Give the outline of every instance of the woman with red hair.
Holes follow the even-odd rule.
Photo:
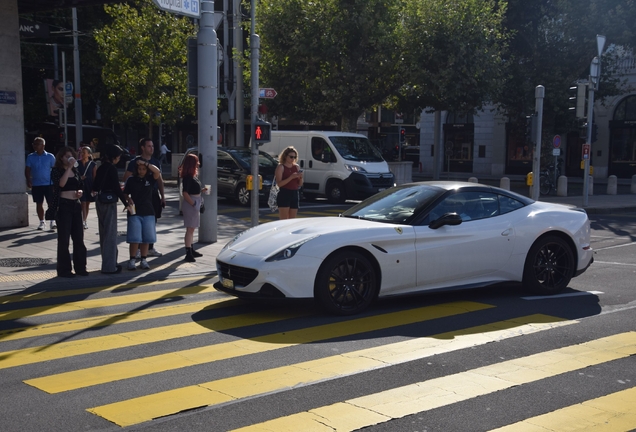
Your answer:
[[[184,239],[186,251],[185,261],[190,262],[196,262],[195,257],[203,256],[193,249],[194,230],[200,226],[200,210],[202,203],[201,193],[202,189],[198,176],[199,160],[197,156],[193,154],[187,154],[180,170],[180,176],[182,179],[182,185],[183,205],[182,209],[186,230],[185,239]]]

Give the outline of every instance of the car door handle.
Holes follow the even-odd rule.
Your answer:
[[[512,231],[510,228],[505,230],[500,234],[503,236],[509,236],[512,232]]]

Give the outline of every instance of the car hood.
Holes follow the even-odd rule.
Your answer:
[[[271,222],[247,230],[240,234],[226,246],[233,251],[240,252],[252,255],[265,257],[286,247],[307,239],[325,235],[335,236],[347,234],[347,238],[352,238],[350,233],[354,230],[364,230],[373,228],[384,227],[390,229],[393,225],[370,221],[339,217],[321,217],[315,218],[295,219]]]

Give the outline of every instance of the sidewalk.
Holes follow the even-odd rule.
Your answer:
[[[250,224],[222,215],[218,216],[217,242],[212,244],[196,244],[196,250],[204,255],[194,263],[183,262],[185,254],[183,238],[185,233],[182,217],[178,215],[178,191],[167,181],[167,206],[157,224],[157,238],[156,249],[163,253],[162,257],[148,259],[151,269],[128,271],[125,264],[129,257],[128,245],[125,241],[126,225],[126,215],[121,211],[118,220],[119,261],[124,267],[120,274],[104,275],[100,273],[101,261],[95,204],[91,205],[88,221],[89,230],[85,230],[85,244],[88,250],[88,277],[57,278],[55,267],[57,236],[55,231],[36,231],[38,223],[35,206],[29,195],[29,227],[0,230],[0,292],[8,293],[45,283],[47,288],[62,287],[78,288],[101,283],[111,285],[119,283],[148,282],[173,277],[181,277],[197,275],[208,276],[216,274],[215,258],[225,244],[237,234],[248,228]],[[623,193],[619,195],[598,194],[589,196],[586,211],[590,214],[628,213],[636,215],[636,194]],[[550,196],[541,197],[541,201],[561,203],[582,207],[583,197],[578,195],[565,197]],[[516,181],[512,189],[527,196],[528,187]],[[479,179],[485,184],[494,184],[495,179]]]

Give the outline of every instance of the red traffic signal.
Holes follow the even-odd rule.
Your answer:
[[[262,121],[257,121],[254,126],[253,139],[257,144],[262,144],[271,141],[271,123]]]
[[[399,130],[399,141],[401,144],[405,143],[405,133],[406,133],[404,128],[402,127],[400,127]]]

